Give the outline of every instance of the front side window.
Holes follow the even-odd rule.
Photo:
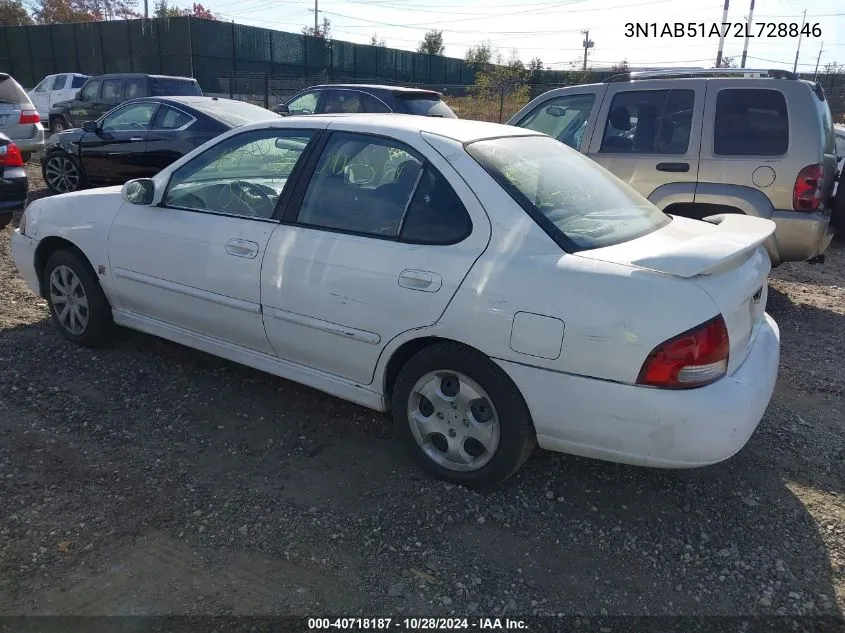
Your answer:
[[[119,100],[122,86],[122,80],[118,79],[110,79],[103,82],[102,95],[102,100]]]
[[[717,95],[714,129],[714,154],[739,156],[747,155],[758,156],[782,155],[786,153],[789,142],[789,123],[786,103],[783,93],[777,90],[763,89],[742,89],[722,89]]]
[[[518,126],[540,132],[550,136],[576,149],[580,147],[595,100],[595,94],[578,94],[553,98],[540,105],[518,124]]]
[[[398,237],[402,221],[421,174],[423,162],[412,150],[399,142],[370,136],[347,133],[335,133],[325,147],[306,191],[298,218],[299,224],[390,238]]]
[[[166,105],[162,105],[155,118],[152,128],[158,130],[176,130],[181,128],[191,122],[194,118],[187,114]]]
[[[63,74],[61,75],[57,75],[54,80],[51,87],[52,90],[60,90],[64,89],[68,78],[68,74]]]
[[[672,154],[683,154],[688,151],[695,95],[694,90],[643,90],[621,92],[615,95],[611,104],[600,149],[601,153]]]
[[[319,91],[313,91],[301,95],[297,97],[288,104],[289,114],[312,114],[316,112],[317,105],[319,98]]]
[[[100,80],[95,80],[87,83],[83,88],[81,92],[80,99],[83,101],[96,101],[99,96],[100,84]]]
[[[164,205],[184,209],[267,219],[272,216],[277,202],[294,168],[310,141],[312,132],[303,130],[256,130],[230,137],[210,148],[175,171],[170,180],[163,201]]]
[[[573,152],[552,138],[541,136],[525,136],[476,141],[466,146],[468,152],[536,222],[567,250],[574,251],[598,248],[632,240],[652,232],[666,225],[671,219],[633,189],[601,168],[583,155]]]
[[[137,131],[145,131],[150,129],[150,125],[158,104],[152,103],[139,103],[126,106],[110,113],[102,120],[101,129],[104,132]]]

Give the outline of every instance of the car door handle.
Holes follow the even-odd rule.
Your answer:
[[[257,257],[259,246],[257,243],[248,240],[236,239],[230,239],[226,245],[226,250],[228,254],[238,257],[250,258],[251,259]]]
[[[670,162],[668,163],[658,163],[656,167],[657,171],[670,172],[688,172],[690,168],[689,163],[681,162]]]
[[[407,269],[400,273],[398,282],[401,287],[426,292],[437,292],[442,285],[442,279],[439,274],[428,271]]]
[[[131,142],[139,142],[144,140],[143,137],[132,137],[128,140]]]

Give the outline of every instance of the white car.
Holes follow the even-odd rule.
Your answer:
[[[42,122],[47,123],[50,109],[56,103],[74,98],[77,92],[85,83],[89,76],[77,73],[49,74],[27,94],[38,111]]]
[[[422,465],[438,477],[474,487],[500,482],[520,468],[534,446],[629,464],[677,468],[707,465],[730,457],[746,443],[763,415],[772,394],[779,362],[779,330],[765,311],[770,260],[761,245],[775,228],[771,221],[731,214],[705,222],[665,215],[610,173],[552,138],[521,128],[463,120],[392,115],[313,116],[269,120],[230,131],[194,150],[151,179],[41,199],[31,203],[11,241],[14,261],[31,288],[48,301],[56,326],[67,339],[84,346],[105,343],[117,323],[288,378],[373,409],[392,412],[398,431]]]

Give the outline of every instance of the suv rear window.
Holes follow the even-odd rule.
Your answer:
[[[458,118],[455,114],[449,107],[438,95],[430,93],[409,93],[397,95],[397,100],[401,103],[405,105],[409,114],[428,116],[447,118]]]
[[[153,88],[153,95],[164,96],[202,96],[203,94],[198,84],[195,80],[191,80],[163,78],[154,78],[152,82]]]
[[[670,218],[629,186],[599,167],[590,159],[548,136],[525,136],[482,140],[468,144],[465,149],[561,247],[570,252],[599,248],[632,240],[657,230],[670,222]]]
[[[761,156],[783,155],[787,151],[789,140],[789,123],[786,102],[783,93],[777,90],[732,88],[720,90],[717,97],[714,130],[714,154],[740,156],[748,155]]]

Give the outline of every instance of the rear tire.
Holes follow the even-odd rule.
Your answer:
[[[501,483],[515,473],[528,458],[536,443],[534,428],[526,405],[519,391],[507,375],[489,359],[478,353],[456,344],[442,343],[424,349],[407,361],[400,371],[393,387],[391,409],[397,431],[413,457],[427,472],[440,479],[472,488],[480,488]]]
[[[115,328],[111,307],[89,263],[79,251],[68,249],[63,249],[53,253],[48,260],[43,275],[43,283],[44,291],[54,324],[63,336],[76,344],[87,347],[100,347],[110,340]]]

